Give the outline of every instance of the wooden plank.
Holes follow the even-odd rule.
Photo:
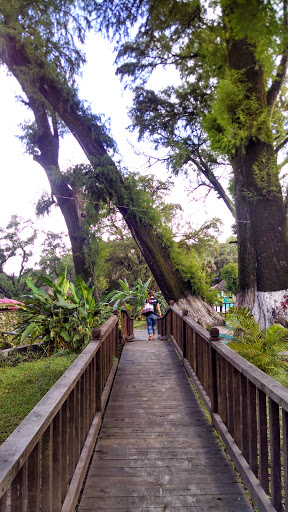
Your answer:
[[[40,508],[40,447],[38,443],[33,450],[27,462],[27,509],[32,511],[33,510],[38,511]]]
[[[270,443],[271,465],[271,487],[272,503],[275,508],[277,512],[282,512],[281,480],[281,466],[280,462],[281,458],[280,443],[280,427],[279,408],[278,404],[271,399],[269,399],[269,414],[270,436]]]
[[[266,395],[261,390],[257,389],[258,422],[259,440],[259,476],[260,482],[263,488],[268,495],[269,491],[269,486],[268,463],[268,438],[267,434],[268,430],[267,420]]]
[[[282,414],[283,434],[283,442],[284,464],[284,485],[285,505],[285,512],[288,512],[288,414],[287,412],[282,410]]]
[[[25,480],[26,466],[22,466],[22,467],[17,474],[11,485],[11,504],[13,504],[13,512],[24,512],[25,508],[25,502],[26,498],[25,491]]]
[[[6,512],[7,510],[7,492],[5,492],[5,493],[0,499],[0,512]]]
[[[240,403],[241,399],[241,394],[240,390],[241,386],[240,378],[240,374],[234,367],[233,369],[233,374],[234,390],[233,394],[234,404],[233,408],[234,414],[233,422],[234,424],[234,439],[238,447],[240,448],[241,444],[241,407]]]
[[[247,380],[244,375],[240,373],[240,392],[241,390],[240,405],[241,410],[240,413],[241,435],[241,444],[240,448],[244,457],[248,463],[249,459],[249,440],[248,417],[248,399],[247,384]]]
[[[230,512],[232,511],[239,511],[246,512],[246,500],[238,495],[229,494],[224,505],[222,500],[218,495],[214,495],[174,496],[167,497],[164,492],[162,496],[108,497],[97,497],[97,507],[104,508],[109,510],[123,506],[123,507],[127,507],[126,510],[139,510],[139,507],[144,507],[149,510],[151,506],[165,507],[165,506],[181,508],[185,506],[189,507],[192,506],[199,511],[201,506],[201,509],[207,510],[208,505],[210,510],[221,511],[226,510]],[[81,503],[79,511],[95,507],[95,498],[85,497]]]
[[[252,382],[248,381],[248,421],[249,443],[249,464],[256,477],[258,477],[258,465],[257,442],[257,416],[256,409],[257,411],[256,404],[256,386]]]
[[[42,438],[41,455],[41,497],[40,495],[41,503],[41,512],[52,512],[52,499],[53,489],[52,472],[53,450],[53,423],[48,428],[44,434]]]
[[[55,511],[61,510],[61,487],[62,481],[61,477],[62,461],[62,410],[60,410],[56,416],[53,421],[53,437],[52,474],[52,504],[53,502],[52,510]]]

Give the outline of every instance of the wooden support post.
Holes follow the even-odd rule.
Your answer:
[[[56,415],[53,420],[53,436],[52,459],[53,463],[52,470],[52,510],[55,511],[61,510],[61,488],[62,480],[61,475],[62,463],[61,465],[62,457],[62,408]]]
[[[209,346],[210,354],[210,389],[211,411],[213,413],[218,413],[218,398],[217,375],[217,367],[216,352],[213,347],[211,342],[220,341],[219,336],[219,332],[218,328],[212,327],[209,332],[210,336],[210,342]]]
[[[127,313],[125,307],[125,301],[122,300],[121,303],[121,341],[123,345],[126,343],[127,331]]]
[[[187,309],[183,309],[182,312],[182,338],[183,356],[184,360],[187,356],[187,328],[186,323],[184,317],[188,315],[188,311]]]
[[[277,512],[282,512],[281,482],[281,464],[278,463],[281,459],[280,434],[280,429],[279,406],[273,399],[269,398],[269,414],[270,436],[271,467],[271,499],[272,503]]]
[[[27,471],[27,509],[30,511],[34,510],[37,511],[40,509],[40,446],[38,442],[28,458]]]
[[[173,312],[170,308],[171,317],[170,328],[170,334],[173,335]],[[170,300],[169,303],[170,307],[174,305],[174,300]]]
[[[101,412],[101,407],[102,385],[102,345],[101,345],[98,350],[96,354],[96,380],[95,384],[96,388],[96,412]],[[92,330],[93,341],[100,341],[101,343],[101,330],[100,328],[96,328]]]
[[[114,338],[115,344],[113,348],[113,357],[119,359],[119,351],[118,336],[119,328],[118,330],[119,315],[119,311],[117,310],[113,310],[113,315],[117,316],[118,320],[118,321],[114,328],[116,331]]]
[[[41,463],[42,467],[41,472],[41,494],[40,498],[41,502],[41,511],[46,512],[52,512],[53,508],[53,502],[52,498],[53,494],[53,482],[52,478],[53,458],[53,422],[47,428],[43,435],[42,439],[41,456]]]

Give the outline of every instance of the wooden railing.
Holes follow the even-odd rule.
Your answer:
[[[208,332],[187,316],[187,310],[183,310],[182,314],[172,305],[159,321],[157,330],[162,337],[170,335],[187,371],[211,416],[213,422],[260,512],[288,512],[288,390],[221,342],[218,329],[213,328]]]
[[[118,317],[115,313],[101,328],[93,330],[93,339],[70,367],[3,444],[0,448],[0,512],[67,512],[74,511],[88,465],[102,420],[102,416],[109,394],[118,362],[118,344],[119,338]]]

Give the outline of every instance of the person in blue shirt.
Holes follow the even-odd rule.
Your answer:
[[[153,334],[153,339],[154,341],[156,336],[157,320],[159,315],[160,319],[162,315],[159,303],[157,299],[152,291],[148,291],[148,297],[147,302],[148,302],[153,305],[154,309],[155,310],[147,315],[146,316],[147,327],[149,338],[149,340],[151,340]]]

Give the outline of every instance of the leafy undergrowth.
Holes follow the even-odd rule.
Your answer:
[[[0,370],[0,439],[0,444],[6,439],[66,370],[76,358],[77,354],[58,353],[49,357],[44,357],[30,361],[17,362],[16,366],[11,366],[8,360]]]

